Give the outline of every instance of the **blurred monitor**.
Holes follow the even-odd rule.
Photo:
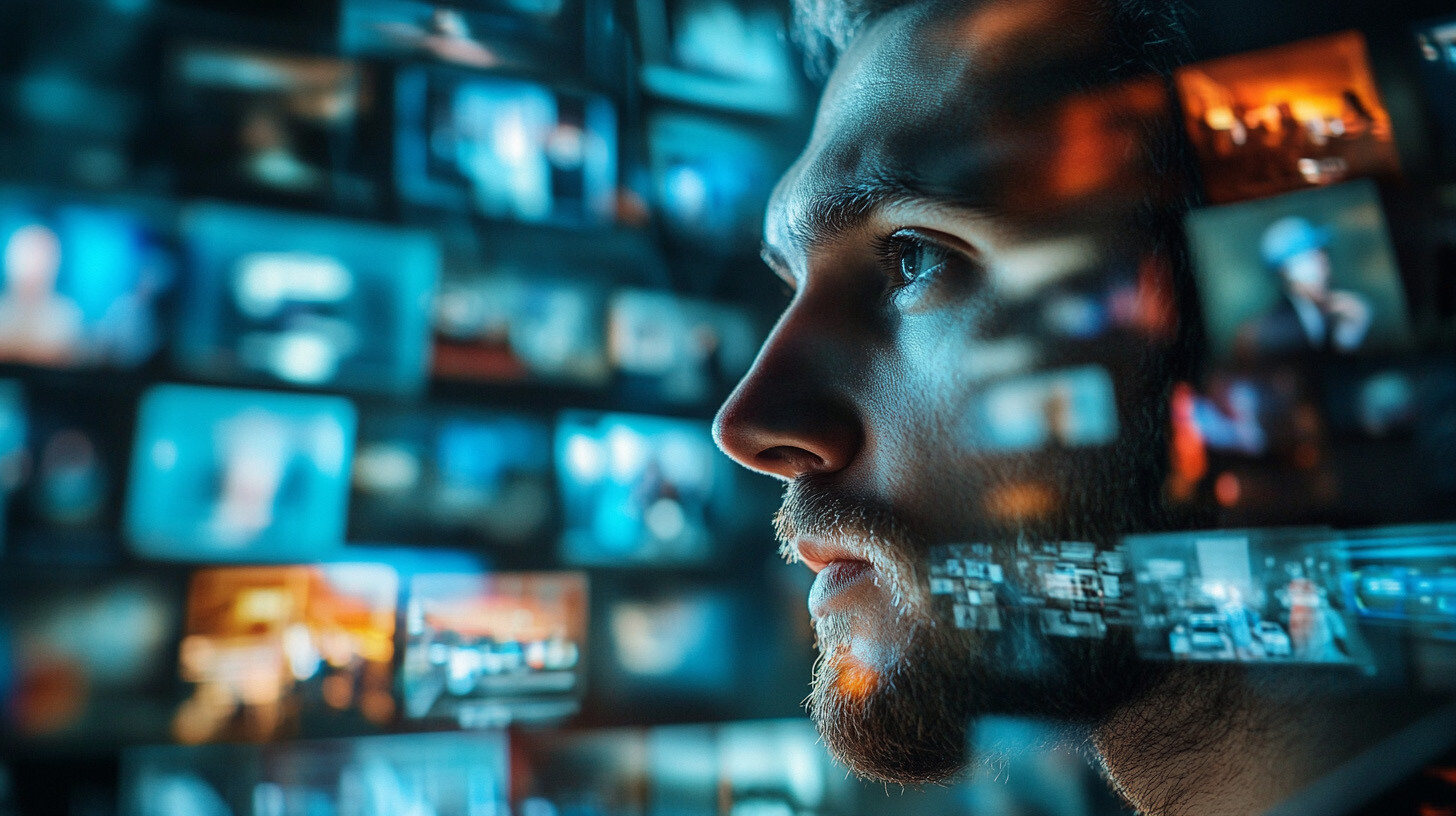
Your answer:
[[[118,527],[122,506],[132,414],[129,406],[119,406],[116,392],[105,389],[56,391],[34,387],[23,397],[13,382],[5,395],[6,427],[20,445],[0,454],[1,476],[9,492],[4,550],[10,563],[70,565],[113,561],[120,557]]]
[[[349,739],[311,740],[265,745],[153,746],[126,749],[121,760],[121,815],[128,816],[316,816],[335,814],[354,816],[418,816],[456,814],[472,816],[504,813],[510,764],[505,734],[430,733],[368,736]]]
[[[525,0],[499,3],[452,0],[443,3],[426,0],[343,0],[340,11],[340,48],[347,54],[396,58],[415,58],[442,62],[475,69],[528,69],[545,58],[574,60],[581,49],[572,47],[564,35],[563,0]]]
[[[529,80],[453,70],[417,68],[401,69],[396,82],[397,127],[395,162],[398,192],[408,205],[512,221],[583,226],[609,224],[615,217],[618,159],[617,116],[613,103],[603,96],[557,89]]]
[[[179,168],[188,192],[257,198],[267,201],[327,204],[353,210],[372,210],[379,205],[387,147],[383,139],[379,94],[371,68],[353,61],[330,57],[248,50],[232,46],[192,44],[181,48],[173,59]]]
[[[742,657],[751,631],[751,609],[743,606],[746,599],[723,587],[675,586],[645,593],[618,592],[608,599],[597,629],[605,634],[601,676],[595,678],[593,694],[603,696],[606,705],[623,704],[659,708],[666,703],[698,702],[701,709],[719,708],[746,685]],[[768,649],[768,644],[755,644],[755,648]]]
[[[163,342],[164,309],[174,278],[173,263],[149,217],[118,206],[103,206],[13,190],[0,191],[0,361],[55,368],[95,367],[134,368],[151,358]]]
[[[682,102],[767,115],[791,115],[797,112],[802,97],[801,80],[789,42],[784,6],[762,0],[637,0],[637,16],[642,54],[642,83],[652,94]]]
[[[46,3],[6,2],[0,38],[0,176],[100,189],[129,187],[148,183],[144,127],[149,123],[157,31],[148,0],[97,2],[93,0],[55,0]]]
[[[130,741],[158,741],[166,738],[175,682],[171,655],[177,641],[182,601],[180,587],[154,576],[73,571],[65,575],[10,568],[0,578],[0,651],[9,651],[0,664],[0,730],[24,742],[101,746],[112,746]]]
[[[1331,436],[1319,395],[1306,373],[1294,367],[1280,366],[1259,370],[1215,370],[1199,388],[1189,383],[1175,383],[1171,394],[1172,466],[1168,484],[1169,497],[1176,502],[1195,502],[1221,509],[1225,523],[1287,523],[1324,518],[1348,498],[1347,492],[1363,492],[1363,487],[1341,492],[1331,452]]]
[[[378,410],[362,414],[354,465],[350,523],[351,539],[421,544],[490,545],[518,548],[545,543],[554,512],[551,426],[544,420],[515,415],[465,411]]]
[[[672,236],[700,250],[706,245],[727,251],[756,241],[761,227],[764,205],[773,184],[786,164],[767,136],[742,123],[674,110],[662,110],[650,117],[648,136],[653,179],[662,222]]]
[[[184,217],[190,276],[175,353],[180,366],[193,375],[209,379],[279,382],[297,386],[347,388],[368,391],[409,392],[424,386],[429,355],[429,310],[439,274],[438,247],[427,234],[382,226],[209,204],[192,207]]]
[[[587,628],[587,580],[583,573],[444,573],[417,575],[409,583],[404,650],[400,682],[407,719],[450,720],[465,728],[502,726],[512,722],[559,720],[577,711],[583,677],[582,654]]]
[[[1456,179],[1456,107],[1450,103],[1456,96],[1456,16],[1417,25],[1415,39],[1422,68],[1422,79],[1428,113],[1435,125],[1436,149],[1440,170],[1446,179]]]
[[[1363,35],[1351,31],[1179,68],[1175,76],[1185,115],[1185,124],[1199,159],[1209,201],[1221,203],[1259,197],[1362,177],[1398,173],[1399,164],[1390,118],[1370,69]]]
[[[1126,540],[1141,616],[1136,635],[1140,652],[1148,659],[1232,662],[1284,662],[1358,665],[1370,660],[1341,587],[1348,566],[1336,534],[1328,530],[1288,528],[1277,531],[1220,531],[1134,536]]]
[[[762,338],[749,314],[741,310],[711,302],[680,297],[663,290],[626,290],[615,293],[608,305],[608,356],[619,375],[619,382],[626,395],[637,400],[692,404],[725,397],[751,365]]]
[[[173,560],[226,561],[306,560],[333,552],[343,544],[349,476],[356,425],[354,406],[342,398],[164,385],[153,388],[143,398],[139,413],[124,528],[134,552],[142,557]]]
[[[1100,366],[1087,366],[1008,379],[986,387],[972,418],[968,431],[977,448],[995,451],[1016,451],[1071,448],[1106,445],[1115,441],[1118,431],[1117,405],[1111,375]]]
[[[1255,202],[1194,211],[1188,216],[1187,225],[1211,351],[1216,358],[1241,360],[1317,356],[1333,357],[1403,349],[1410,344],[1410,329],[1402,284],[1376,188],[1367,181],[1300,192]]]
[[[395,622],[399,588],[398,575],[387,565],[368,563],[329,563],[310,566],[228,567],[199,570],[191,578],[184,635],[179,650],[179,674],[189,688],[172,721],[172,735],[178,742],[264,741],[304,734],[354,733],[377,729],[393,721],[396,708],[392,692]]]
[[[539,381],[564,384],[593,385],[604,383],[609,375],[605,347],[605,294],[598,285],[542,276],[534,270],[513,268],[485,271],[446,270],[433,311],[434,343],[432,374],[441,378],[495,382]]]
[[[704,563],[712,557],[737,508],[735,500],[735,470],[713,444],[706,422],[613,414],[569,412],[562,415],[556,432],[556,458],[564,506],[563,561],[579,565],[663,565]]]

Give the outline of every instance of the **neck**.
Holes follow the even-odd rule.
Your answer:
[[[1156,816],[1247,816],[1264,813],[1420,715],[1426,709],[1416,701],[1357,691],[1353,679],[1316,669],[1267,668],[1256,672],[1235,666],[1180,666],[1153,692],[1116,713],[1094,733],[1093,742],[1116,788],[1140,813]]]

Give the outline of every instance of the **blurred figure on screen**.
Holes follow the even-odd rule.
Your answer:
[[[1271,310],[1241,327],[1236,342],[1249,351],[1267,354],[1284,354],[1300,352],[1352,353],[1360,349],[1371,327],[1374,312],[1369,302],[1356,292],[1331,288],[1333,266],[1328,248],[1333,232],[1302,217],[1292,216],[1278,220],[1267,228],[1261,239],[1260,252],[1265,263],[1278,277],[1283,296]]]
[[[83,338],[83,314],[75,302],[57,291],[62,252],[60,239],[52,229],[39,222],[20,227],[11,234],[4,248],[4,290],[0,294],[0,359],[45,366],[66,365],[76,356]]]

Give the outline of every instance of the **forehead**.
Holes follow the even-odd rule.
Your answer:
[[[769,206],[765,237],[772,246],[802,245],[811,239],[802,226],[825,221],[812,215],[826,201],[858,200],[865,208],[884,196],[945,198],[970,208],[993,208],[1001,179],[1018,158],[1017,136],[1038,120],[1038,109],[1062,97],[1067,85],[1053,66],[1090,50],[1087,30],[1069,34],[1065,14],[1076,12],[1082,0],[1007,0],[973,3],[925,2],[896,10],[867,27],[840,58],[822,96],[808,146],[776,187]]]

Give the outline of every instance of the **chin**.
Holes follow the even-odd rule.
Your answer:
[[[1006,629],[993,635],[954,629],[928,615],[908,614],[892,619],[876,616],[872,627],[863,619],[834,616],[815,622],[820,654],[807,707],[833,757],[862,778],[905,785],[924,785],[950,781],[973,760],[968,748],[968,730],[980,716],[997,715],[1058,721],[1070,739],[1083,738],[1125,704],[1143,695],[1171,667],[1137,660],[1129,634],[1120,631],[1103,640],[1048,638],[1031,622],[1011,618]]]
[[[968,701],[976,696],[965,684],[964,662],[931,646],[928,628],[912,627],[905,639],[883,642],[865,638],[849,639],[846,626],[830,621],[818,622],[820,653],[807,708],[833,758],[864,779],[906,785],[922,785],[950,781],[967,763],[966,732],[972,716]]]

